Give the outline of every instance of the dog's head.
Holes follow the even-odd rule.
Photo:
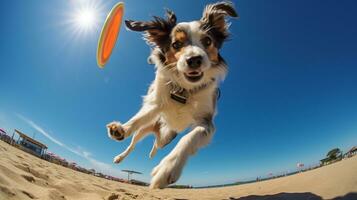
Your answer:
[[[176,15],[170,10],[166,10],[166,19],[158,17],[154,17],[153,21],[139,21],[125,20],[126,25],[131,31],[144,31],[144,37],[149,45],[156,47],[149,59],[150,61],[158,66],[159,70],[166,72],[169,77],[184,87],[191,88],[217,78],[223,77],[226,73],[226,65],[219,53],[220,48],[229,35],[228,29],[229,25],[226,20],[226,16],[235,17],[239,17],[231,3],[227,2],[221,2],[213,4],[207,5],[203,12],[202,18],[197,21],[177,23]]]

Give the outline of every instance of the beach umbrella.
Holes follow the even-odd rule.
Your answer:
[[[297,163],[297,167],[301,172],[304,166],[304,164],[302,163]]]
[[[297,167],[300,168],[304,167],[304,164],[302,163],[297,163]]]
[[[47,154],[54,157],[57,156],[55,154],[49,151],[47,151]]]

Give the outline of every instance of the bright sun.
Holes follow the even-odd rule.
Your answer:
[[[72,9],[68,11],[67,17],[67,21],[64,22],[66,23],[77,40],[82,37],[88,35],[93,35],[100,27],[100,21],[103,20],[103,9],[105,6],[101,1],[93,0],[74,0],[69,2]]]
[[[77,26],[81,29],[86,31],[92,29],[96,24],[97,14],[95,9],[88,7],[87,8],[83,8],[78,10],[75,17],[75,21]]]

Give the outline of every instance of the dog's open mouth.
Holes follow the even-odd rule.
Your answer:
[[[200,80],[203,76],[203,72],[199,71],[190,71],[192,72],[184,73],[185,78],[189,81],[192,82],[196,82]]]

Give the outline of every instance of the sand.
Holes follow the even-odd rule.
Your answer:
[[[357,199],[357,178],[357,156],[321,168],[291,176],[261,182],[242,185],[218,188],[202,189],[175,189],[151,190],[147,187],[138,186],[111,181],[78,172],[40,159],[13,147],[0,140],[0,200],[12,199],[24,200],[28,199],[59,200],[89,200],[142,199],[169,199],[173,200],[194,199],[227,199],[248,200],[287,199],[291,200],[338,199]],[[335,198],[339,196],[343,198]]]

